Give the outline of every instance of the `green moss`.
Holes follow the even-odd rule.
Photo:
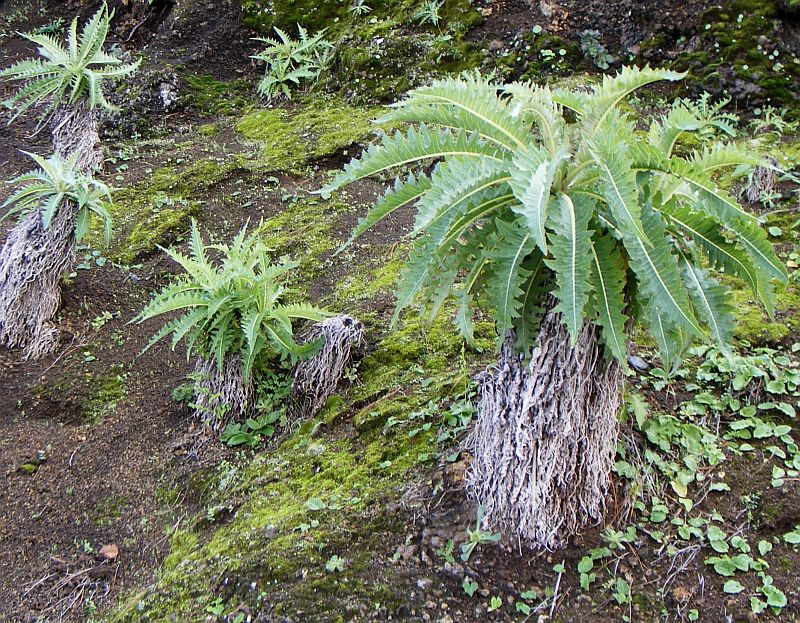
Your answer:
[[[484,48],[474,43],[461,41],[456,35],[446,38],[430,33],[407,34],[403,31],[392,31],[378,36],[363,36],[357,33],[346,36],[343,40],[334,64],[323,78],[323,83],[331,89],[342,89],[349,99],[367,102],[392,102],[410,90],[446,73],[456,73],[481,66],[485,56]]]
[[[776,320],[771,320],[766,313],[752,298],[752,294],[743,290],[733,290],[733,297],[734,307],[737,311],[737,324],[735,332],[736,337],[747,341],[754,346],[776,345],[784,340],[794,331],[800,328],[800,294],[791,286],[779,285],[776,290]]]
[[[108,526],[113,524],[115,520],[121,517],[128,503],[127,497],[122,496],[110,496],[99,499],[96,503],[94,512],[93,523],[98,526]]]
[[[212,136],[218,133],[219,129],[214,123],[209,123],[198,126],[197,133],[202,136]]]
[[[86,421],[95,424],[100,423],[105,414],[115,409],[118,402],[126,395],[125,384],[126,375],[122,373],[121,369],[117,369],[116,373],[94,376],[87,376],[87,381],[90,385],[92,391],[83,406],[83,415]]]
[[[259,228],[260,235],[269,249],[277,256],[287,254],[302,262],[299,274],[303,280],[319,274],[325,268],[325,264],[319,261],[321,256],[334,250],[344,241],[333,232],[342,214],[352,209],[347,204],[337,201],[325,201],[314,196],[284,196],[283,209],[275,216],[263,222]]]
[[[188,229],[190,217],[199,214],[200,204],[195,200],[198,194],[205,192],[228,177],[235,165],[231,162],[221,163],[211,159],[203,159],[186,166],[172,165],[157,169],[144,181],[134,186],[115,191],[112,211],[115,233],[115,239],[108,257],[121,264],[131,264],[138,258],[155,250],[158,245],[167,246],[179,235]],[[94,228],[87,242],[95,248],[102,243],[102,236],[98,228]]]
[[[269,170],[301,171],[308,162],[338,153],[353,144],[366,138],[374,128],[371,120],[381,113],[379,109],[366,109],[349,106],[338,100],[328,101],[310,100],[305,102],[299,112],[293,113],[283,110],[263,110],[246,114],[236,126],[236,131],[244,137],[264,144],[263,157],[264,167]]]
[[[350,307],[364,301],[372,299],[381,292],[389,292],[394,289],[405,261],[398,256],[387,260],[387,256],[394,247],[393,245],[379,246],[374,244],[371,248],[375,257],[373,261],[376,266],[369,268],[360,267],[342,278],[336,289],[336,296],[343,306]]]
[[[297,433],[275,452],[260,455],[242,469],[239,477],[218,494],[222,500],[237,497],[248,499],[229,524],[219,527],[205,539],[196,530],[186,529],[174,533],[171,551],[161,568],[157,586],[121,605],[111,618],[115,621],[201,620],[204,608],[217,590],[220,572],[228,578],[224,597],[256,606],[258,592],[268,589],[275,612],[299,612],[312,607],[323,621],[338,611],[343,586],[350,597],[368,604],[393,598],[402,601],[402,594],[393,597],[386,588],[391,572],[382,571],[380,582],[360,576],[371,566],[371,557],[385,548],[385,535],[400,528],[367,517],[367,504],[393,490],[392,479],[368,459],[357,443],[345,441],[315,442]],[[325,570],[325,561],[335,552],[347,560],[344,572],[333,575]],[[314,512],[305,505],[311,498],[321,500],[327,508]],[[417,442],[405,451],[413,454],[424,449]],[[284,600],[276,593],[276,585],[285,596]],[[312,528],[312,520],[320,523]]]
[[[682,54],[674,64],[675,69],[689,70],[690,74],[686,82],[689,87],[717,90],[729,88],[735,97],[746,98],[750,105],[759,101],[768,101],[776,105],[791,106],[796,105],[795,95],[800,74],[800,62],[790,49],[781,49],[774,19],[777,12],[777,2],[773,0],[735,0],[723,6],[716,6],[704,11],[700,21],[700,42],[692,52]]]
[[[244,80],[238,80],[230,82],[223,82],[215,80],[211,75],[205,75],[197,76],[192,75],[185,77],[189,87],[188,98],[190,105],[204,115],[209,116],[226,116],[235,114],[251,103],[253,87]]]
[[[64,400],[64,396],[70,396],[70,403],[76,406],[75,415],[80,415],[86,423],[99,424],[105,415],[116,408],[117,404],[126,394],[125,383],[127,379],[127,373],[123,372],[122,366],[112,366],[106,373],[98,374],[91,371],[86,371],[76,377],[73,373],[67,373],[53,383],[37,385],[34,389],[38,398],[58,403]]]

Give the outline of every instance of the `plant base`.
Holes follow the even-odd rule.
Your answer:
[[[325,404],[327,400],[336,390],[346,370],[364,347],[364,325],[350,316],[341,314],[324,320],[315,324],[306,336],[306,341],[315,340],[324,336],[325,342],[320,352],[313,357],[296,365],[293,374],[293,382],[288,411],[290,422],[314,416]]]
[[[495,367],[479,376],[480,401],[475,425],[466,443],[474,457],[466,476],[467,492],[476,503],[483,506],[487,523],[502,528],[536,547],[551,549],[564,545],[566,539],[588,524],[602,519],[618,435],[617,413],[621,403],[621,374],[618,364],[605,361],[593,327],[585,325],[574,347],[570,345],[569,335],[557,314],[548,313],[543,323],[528,366],[515,351],[513,334],[507,335]]]
[[[245,418],[253,415],[255,400],[255,392],[252,380],[245,381],[243,363],[241,358],[237,356],[227,358],[224,368],[221,373],[214,361],[209,361],[200,357],[196,359],[194,372],[195,392],[194,409],[196,415],[205,426],[215,431],[221,431],[233,419]]]

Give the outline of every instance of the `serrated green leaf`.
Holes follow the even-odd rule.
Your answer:
[[[627,337],[624,330],[628,319],[624,312],[625,307],[624,290],[626,280],[622,256],[613,238],[609,234],[594,236],[592,248],[592,285],[594,293],[593,301],[602,330],[601,339],[611,354],[623,367],[627,367]]]
[[[548,221],[548,228],[551,232],[550,241],[552,256],[546,260],[547,266],[555,273],[556,287],[554,294],[559,301],[554,310],[561,314],[562,320],[567,327],[574,345],[583,326],[585,311],[591,289],[590,276],[593,253],[591,235],[588,225],[593,213],[592,203],[578,197],[574,202],[568,195],[560,194],[550,210],[551,217]]]

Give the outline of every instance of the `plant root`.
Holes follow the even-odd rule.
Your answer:
[[[58,344],[58,330],[50,322],[57,312],[61,297],[59,281],[75,260],[74,230],[76,211],[76,206],[72,203],[62,206],[48,229],[44,229],[39,212],[31,213],[12,229],[0,253],[0,344],[13,348],[23,348],[25,359],[35,359],[53,352]]]
[[[231,420],[254,415],[255,393],[252,379],[245,381],[243,362],[239,355],[228,357],[221,372],[215,363],[200,357],[196,359],[194,372],[192,376],[195,386],[194,412],[205,428],[218,432],[224,429]]]
[[[363,323],[347,315],[341,314],[314,324],[304,337],[305,342],[324,337],[325,342],[320,352],[310,359],[298,363],[293,372],[293,383],[289,401],[288,414],[290,422],[312,417],[323,408],[327,400],[336,390],[345,372],[355,359],[362,356],[366,345],[364,336],[365,330]]]
[[[465,478],[468,496],[484,508],[485,523],[507,530],[535,547],[549,549],[560,547],[585,525],[602,520],[618,434],[617,413],[621,403],[621,372],[618,364],[606,362],[594,327],[585,324],[574,347],[558,313],[546,314],[528,365],[514,350],[514,335],[507,334],[496,365],[479,375],[479,404],[475,425],[466,442],[473,457]]]
[[[748,182],[744,190],[744,194],[748,202],[752,204],[757,204],[761,201],[762,197],[769,196],[774,192],[777,181],[776,170],[779,170],[779,163],[774,157],[767,157],[767,166],[759,166],[752,170],[748,178]]]

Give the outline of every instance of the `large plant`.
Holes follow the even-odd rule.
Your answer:
[[[9,184],[20,186],[5,202],[1,207],[10,209],[1,217],[0,221],[15,215],[21,220],[34,212],[40,212],[43,229],[51,228],[60,210],[68,208],[76,211],[74,233],[75,241],[79,242],[89,229],[90,218],[93,213],[103,221],[106,244],[110,242],[112,230],[112,219],[107,207],[111,202],[111,192],[107,185],[91,176],[85,175],[76,169],[77,152],[66,158],[54,154],[46,158],[25,151],[40,167],[9,180]]]
[[[274,27],[279,39],[271,38],[257,38],[253,40],[268,44],[266,48],[252,57],[266,64],[265,75],[259,83],[257,89],[260,95],[269,100],[283,94],[287,99],[291,99],[291,90],[304,82],[315,80],[328,64],[333,47],[324,37],[324,30],[311,35],[303,27],[297,24],[299,39],[295,40],[280,28]]]
[[[680,144],[685,133],[696,133],[703,139],[724,128],[718,111],[683,101],[641,130],[646,121],[622,103],[634,90],[659,80],[679,80],[683,74],[651,69],[627,68],[587,90],[552,89],[529,84],[496,85],[478,76],[441,80],[413,91],[380,121],[411,124],[407,131],[388,136],[349,164],[322,192],[328,193],[364,177],[403,172],[355,229],[354,238],[399,208],[416,206],[413,247],[397,288],[397,313],[415,301],[432,317],[450,297],[457,302],[456,326],[469,339],[472,335],[472,313],[478,305],[493,315],[501,347],[498,365],[481,375],[478,417],[468,443],[474,458],[466,478],[467,490],[486,511],[487,522],[502,525],[537,545],[552,549],[590,520],[600,520],[617,438],[617,413],[620,403],[620,368],[626,366],[628,330],[638,322],[653,334],[666,366],[674,366],[692,339],[713,339],[726,347],[731,339],[732,313],[728,290],[712,275],[717,269],[748,284],[759,301],[772,311],[772,278],[786,279],[786,273],[760,226],[715,179],[729,166],[736,171],[762,163],[760,158],[733,144],[706,142],[704,148],[691,152]]]
[[[23,85],[3,104],[14,111],[10,121],[15,119],[33,106],[41,104],[40,124],[46,121],[58,107],[65,105],[72,106],[84,100],[90,109],[99,108],[114,110],[114,106],[108,102],[103,93],[104,82],[117,80],[135,72],[142,60],[127,63],[103,50],[113,13],[104,5],[84,27],[79,36],[77,18],[72,22],[64,45],[52,35],[27,33],[21,36],[37,45],[41,58],[21,60],[0,72],[0,80],[23,81]]]
[[[312,356],[320,347],[322,342],[314,341],[300,344],[294,340],[292,321],[299,319],[319,321],[329,315],[325,311],[310,304],[285,302],[287,290],[283,283],[286,275],[298,265],[292,262],[272,264],[265,245],[256,234],[247,235],[246,228],[241,230],[229,244],[205,244],[193,220],[189,256],[170,248],[164,250],[185,272],[172,283],[161,290],[134,320],[140,322],[177,311],[183,311],[179,317],[166,323],[147,345],[146,350],[162,339],[172,335],[172,348],[182,341],[186,341],[187,353],[213,362],[221,373],[228,359],[235,357],[241,359],[244,381],[249,380],[254,364],[260,356],[277,357],[294,361]],[[220,254],[222,260],[217,264],[209,256],[209,250]]]
[[[713,178],[722,168],[761,164],[761,158],[736,145],[717,143],[689,153],[677,148],[682,133],[703,131],[707,125],[686,102],[680,102],[667,116],[653,121],[646,133],[637,129],[637,115],[624,112],[620,104],[632,91],[657,80],[679,80],[683,75],[660,70],[627,68],[588,91],[569,91],[518,83],[501,88],[481,78],[447,79],[414,91],[381,121],[413,123],[405,134],[396,133],[349,164],[323,192],[329,192],[358,179],[418,163],[440,161],[429,176],[423,170],[399,179],[357,226],[355,237],[400,207],[417,206],[414,247],[398,288],[398,311],[418,299],[432,316],[450,293],[459,301],[458,328],[471,337],[471,308],[476,301],[493,313],[500,337],[513,328],[520,352],[531,348],[549,295],[555,296],[558,310],[574,341],[586,320],[599,326],[609,353],[624,364],[626,353],[626,332],[631,316],[648,328],[657,340],[666,361],[673,362],[691,338],[713,338],[726,346],[731,336],[731,311],[726,289],[713,278],[709,269],[720,269],[744,281],[767,309],[772,310],[771,278],[786,279],[786,273],[755,217],[747,213]]]

